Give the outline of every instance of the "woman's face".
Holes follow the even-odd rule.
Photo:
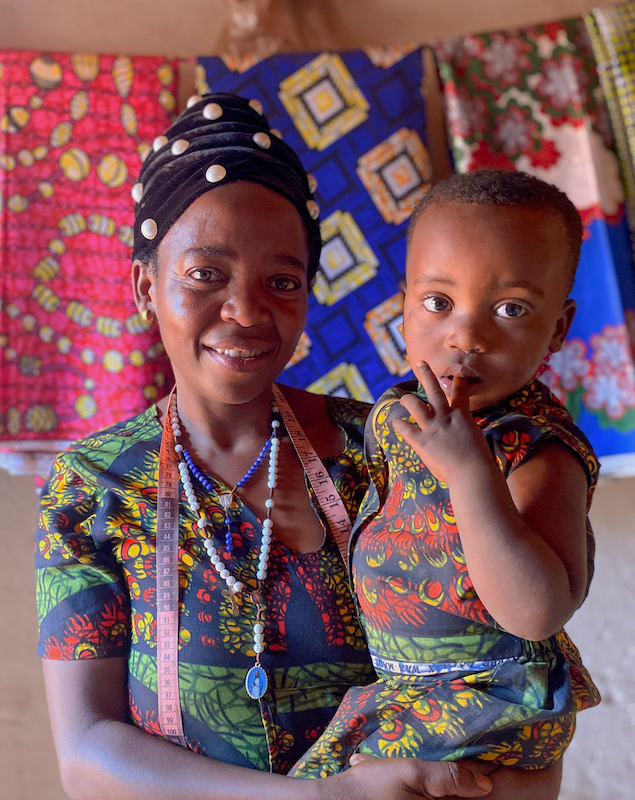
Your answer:
[[[202,401],[236,404],[247,402],[265,392],[287,363],[305,326],[308,297],[307,267],[309,256],[306,231],[297,209],[280,195],[255,183],[235,182],[213,189],[200,197],[186,210],[164,237],[157,249],[155,270],[137,262],[134,269],[137,303],[140,309],[149,308],[156,316],[164,345],[173,367],[179,390],[197,395]]]

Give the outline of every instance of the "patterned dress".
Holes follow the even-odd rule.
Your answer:
[[[477,757],[497,765],[534,769],[548,766],[559,759],[574,733],[575,712],[598,703],[600,698],[574,647],[564,630],[541,642],[528,642],[502,630],[489,614],[472,587],[446,485],[436,479],[409,446],[396,436],[391,421],[409,416],[398,401],[406,392],[417,392],[417,383],[409,382],[390,389],[375,406],[366,426],[366,448],[372,482],[353,531],[352,567],[357,599],[368,643],[379,680],[370,686],[351,688],[325,733],[291,772],[297,777],[323,777],[345,769],[352,752],[442,760]],[[506,477],[548,438],[556,437],[579,457],[588,478],[588,504],[597,480],[598,464],[590,446],[567,412],[543,384],[533,380],[503,402],[473,414]],[[593,562],[593,536],[588,524],[589,581]]]
[[[223,761],[256,769],[285,773],[323,731],[350,685],[368,683],[375,678],[350,591],[345,567],[330,534],[317,552],[299,554],[273,539],[266,588],[266,649],[261,659],[271,686],[260,702],[246,696],[245,674],[254,663],[253,641],[254,603],[238,601],[240,613],[234,617],[225,584],[210,564],[184,495],[180,512],[180,691],[186,741],[192,750]],[[87,658],[122,657],[128,658],[130,723],[160,737],[156,692],[155,539],[158,455],[162,429],[155,408],[79,442],[59,457],[42,495],[36,554],[38,607],[40,626],[39,654],[46,659],[69,660]],[[347,436],[343,453],[324,462],[353,519],[369,484],[363,457],[363,425],[369,406],[340,398],[328,398],[330,414]],[[254,589],[262,521],[237,497],[232,508],[234,575]],[[225,536],[224,513],[215,490],[207,496],[195,488],[221,547]],[[227,492],[229,488],[217,482],[218,491]]]

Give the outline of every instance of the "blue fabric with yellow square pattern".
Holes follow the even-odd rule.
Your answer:
[[[426,116],[421,92],[423,65],[421,48],[374,48],[346,53],[294,54],[277,55],[258,62],[217,57],[201,58],[197,65],[197,91],[229,91],[261,102],[269,123],[299,155],[305,168],[317,181],[316,199],[320,206],[323,253],[311,300],[307,328],[282,380],[294,386],[371,401],[409,370],[399,326],[402,320],[403,297],[400,285],[404,275],[407,222],[416,203],[430,186],[430,165],[425,143]]]

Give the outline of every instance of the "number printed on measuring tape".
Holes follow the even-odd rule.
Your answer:
[[[345,564],[348,564],[348,544],[352,526],[346,508],[321,460],[298,422],[289,404],[279,388],[274,384],[272,388],[273,395],[288,433],[325,517]]]
[[[157,686],[159,721],[164,738],[182,747],[187,747],[184,735],[178,684],[179,583],[178,578],[179,514],[179,493],[175,455],[168,445],[170,415],[168,403],[160,451],[157,508],[156,576],[157,584]]]

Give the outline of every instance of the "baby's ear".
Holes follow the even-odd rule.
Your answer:
[[[564,342],[573,320],[577,306],[576,301],[569,297],[563,305],[561,313],[557,321],[556,326],[549,348],[549,352],[556,352],[560,351]]]

